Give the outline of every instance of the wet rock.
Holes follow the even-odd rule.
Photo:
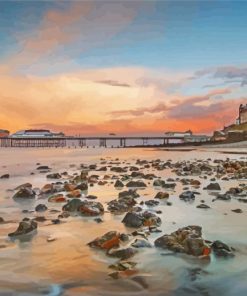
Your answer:
[[[107,208],[111,213],[120,214],[128,211],[131,210],[136,203],[135,199],[132,197],[122,197],[117,200],[113,200],[108,203],[108,207]]]
[[[103,223],[103,220],[100,218],[95,218],[94,221],[98,223]]]
[[[31,233],[32,232],[37,229],[37,224],[36,222],[32,220],[27,220],[29,221],[22,221],[20,222],[18,227],[17,230],[12,233],[9,233],[8,236],[10,237],[14,237]]]
[[[32,220],[39,222],[45,222],[47,219],[43,216],[37,216],[39,217],[36,217]]]
[[[58,173],[51,173],[53,174],[48,174],[46,177],[49,179],[60,179],[62,176]]]
[[[79,208],[82,204],[82,201],[78,199],[73,199],[71,200],[66,204],[63,206],[62,210],[68,212],[77,212]]]
[[[50,170],[51,169],[47,166],[43,165],[42,166],[38,166],[36,169],[40,171],[46,170]]]
[[[161,248],[170,250],[177,253],[184,253],[195,256],[204,256],[210,254],[210,249],[201,236],[202,235],[201,231],[201,227],[193,225],[178,229],[178,230],[168,235],[166,234],[159,238],[155,240],[155,246]]]
[[[130,181],[125,185],[128,187],[147,187],[147,185],[142,181]]]
[[[46,205],[44,204],[40,204],[36,206],[35,209],[36,212],[43,212],[47,210],[48,209]]]
[[[211,207],[203,203],[201,205],[200,203],[197,207],[197,208],[204,209],[208,209]]]
[[[77,185],[75,189],[80,189],[82,191],[86,191],[88,188],[88,184],[84,182],[80,183],[79,185]]]
[[[150,248],[152,247],[151,243],[144,239],[136,239],[131,245],[132,247],[137,248]]]
[[[19,190],[24,188],[28,188],[31,189],[32,188],[32,184],[30,183],[25,183],[23,184],[22,184],[16,187],[14,190]]]
[[[114,187],[121,188],[119,187],[124,187],[124,185],[120,180],[116,180],[115,185],[114,183]]]
[[[98,237],[92,241],[88,243],[89,246],[93,248],[96,248],[108,250],[114,247],[119,247],[120,241],[120,234],[116,231],[112,231],[108,232],[100,237]]]
[[[51,194],[56,192],[56,190],[53,184],[48,184],[44,185],[41,189],[41,194]]]
[[[97,196],[93,195],[87,195],[86,198],[90,200],[94,200],[98,198]]]
[[[226,194],[218,194],[216,198],[218,200],[230,201],[231,199],[231,198],[230,194],[224,193]]]
[[[127,213],[122,221],[125,225],[125,226],[129,227],[138,228],[142,226],[143,225],[143,221],[144,219],[140,215],[135,213],[129,213],[131,212]]]
[[[165,199],[169,198],[169,193],[165,192],[158,192],[155,196],[154,198],[157,199]]]
[[[159,201],[153,200],[147,200],[149,201],[145,201],[145,205],[152,207],[155,206],[159,205]]]
[[[3,174],[5,175],[1,175],[0,178],[1,179],[7,179],[11,176],[8,174]]]
[[[98,202],[90,201],[85,200],[87,201],[82,201],[80,207],[79,205],[78,211],[81,215],[86,216],[93,216],[102,215],[104,212],[104,208],[102,204]]]
[[[211,183],[205,188],[208,190],[216,191],[220,191],[221,189],[220,185],[217,183]]]
[[[138,251],[130,247],[128,248],[120,249],[114,250],[116,249],[111,249],[107,252],[107,256],[108,254],[109,256],[118,258],[122,260],[126,260],[134,256],[137,252]]]
[[[233,250],[226,244],[218,240],[212,243],[211,247],[214,253],[217,257],[233,257],[234,255]]]
[[[127,172],[128,171],[124,168],[120,167],[111,167],[110,170],[114,172],[121,173]]]
[[[65,183],[64,186],[64,190],[68,192],[73,191],[76,189],[76,185],[75,184]]]
[[[194,192],[190,191],[186,191],[182,193],[179,195],[179,197],[180,199],[186,201],[190,201],[195,199],[195,195]]]
[[[202,183],[198,180],[191,180],[190,185],[195,186],[200,186],[201,184]]]
[[[72,198],[80,198],[81,196],[81,191],[78,189],[71,191],[67,194],[67,197]]]
[[[109,268],[119,271],[122,271],[129,270],[135,267],[137,263],[130,261],[121,261],[115,264],[110,265]]]
[[[61,203],[66,202],[66,199],[63,194],[57,194],[53,195],[48,198],[48,202]]]
[[[235,209],[231,210],[232,212],[239,213],[243,213],[242,209]]]
[[[0,223],[4,223],[5,222],[3,218],[1,216],[0,218]]]
[[[137,193],[137,191],[133,189],[128,189],[130,190],[126,191],[119,192],[119,196],[118,194],[119,199],[124,198],[137,198],[141,196]]]
[[[13,199],[31,199],[35,198],[36,194],[35,191],[28,187],[27,187],[19,189],[15,194],[14,193]]]
[[[129,241],[129,235],[124,233],[121,233],[120,236],[120,240],[123,242],[125,242]]]
[[[165,182],[165,181],[160,179],[156,179],[155,181],[154,179],[153,186],[156,187],[164,187],[166,183]]]

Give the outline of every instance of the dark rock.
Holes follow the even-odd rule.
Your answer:
[[[124,187],[124,185],[120,180],[116,180],[115,185],[114,183],[114,187],[121,188],[119,187]]]
[[[235,209],[231,210],[232,212],[239,213],[243,213],[242,209]]]
[[[99,202],[89,201],[85,200],[84,202],[83,200],[78,208],[78,211],[81,215],[86,216],[93,216],[102,215],[104,213],[104,209],[103,205]]]
[[[148,206],[152,206],[150,207],[155,206],[159,205],[159,201],[153,200],[147,200],[149,201],[145,201],[145,204]]]
[[[105,233],[103,236],[99,237],[88,243],[89,246],[93,248],[96,248],[108,250],[114,247],[118,247],[120,242],[120,234],[116,231],[112,231]]]
[[[84,182],[80,183],[79,185],[77,185],[75,189],[79,189],[83,191],[86,191],[88,188],[88,184]]]
[[[143,220],[145,219],[139,215],[135,213],[129,213],[131,212],[127,213],[122,221],[125,225],[125,226],[130,227],[132,227],[137,228],[142,226],[143,224]]]
[[[131,189],[127,190],[129,191],[125,191],[119,192],[118,196],[120,199],[123,198],[129,198],[127,197],[137,198],[141,196],[135,191],[137,190]]]
[[[46,205],[44,204],[40,204],[36,206],[35,209],[36,212],[43,212],[47,210],[48,209]]]
[[[1,176],[0,175],[0,179],[7,179],[11,176],[9,174],[5,174]]]
[[[13,199],[30,199],[35,198],[36,194],[35,191],[28,187],[27,187],[19,189],[15,194],[14,193]]]
[[[158,192],[155,196],[154,198],[157,199],[165,199],[169,198],[169,193],[165,192]]]
[[[197,208],[204,209],[208,209],[211,207],[203,203],[199,205],[198,204]]]
[[[7,235],[10,237],[14,237],[27,234],[32,232],[33,231],[37,229],[37,224],[36,222],[32,220],[27,220],[29,221],[22,221],[20,222],[18,227],[16,231]]]
[[[128,187],[147,187],[147,185],[142,181],[130,181],[125,185]]]
[[[136,239],[131,245],[132,247],[137,248],[150,248],[152,247],[151,243],[144,239]]]
[[[107,256],[108,255],[112,257],[116,257],[122,260],[126,260],[134,256],[137,252],[138,251],[134,249],[129,247],[130,248],[120,249],[116,249],[118,250],[112,249],[107,252]]]
[[[180,199],[186,201],[190,201],[195,199],[195,195],[194,192],[190,191],[186,191],[182,193],[179,195],[179,197]]]
[[[93,195],[87,195],[86,197],[87,199],[94,200],[98,198],[97,196]]]
[[[62,176],[58,173],[51,173],[53,174],[48,174],[46,177],[49,179],[60,179]]]
[[[216,191],[220,191],[221,189],[220,185],[217,183],[211,183],[205,188],[208,190]]]
[[[218,240],[212,243],[211,247],[215,255],[219,257],[233,257],[234,255],[231,248],[226,244]]]
[[[51,169],[47,166],[40,166],[35,169],[39,170],[49,170]]]
[[[77,212],[82,203],[82,201],[78,199],[74,199],[70,200],[67,204],[64,205],[62,209],[63,211],[72,212]]]

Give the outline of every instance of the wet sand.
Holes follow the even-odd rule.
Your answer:
[[[0,224],[0,295],[142,295],[219,295],[246,295],[247,285],[245,279],[247,275],[247,253],[246,220],[247,208],[246,203],[241,203],[237,200],[211,202],[216,197],[201,188],[209,184],[209,179],[203,179],[198,176],[192,176],[202,182],[202,186],[197,190],[202,194],[192,202],[186,203],[178,198],[184,187],[179,182],[174,190],[169,190],[171,206],[162,201],[155,208],[142,207],[153,212],[159,210],[163,212],[158,215],[162,221],[160,228],[163,233],[152,233],[148,239],[152,243],[163,234],[172,232],[187,225],[201,225],[204,237],[209,240],[220,239],[236,249],[235,257],[228,259],[211,257],[210,261],[205,261],[183,254],[162,255],[163,251],[154,247],[149,249],[139,249],[133,259],[137,264],[138,273],[133,276],[115,280],[107,275],[112,271],[107,267],[117,260],[106,256],[102,251],[89,248],[87,243],[111,230],[116,230],[123,233],[131,233],[134,229],[127,228],[121,222],[125,214],[114,215],[106,211],[102,217],[103,223],[96,223],[92,217],[71,216],[58,225],[52,224],[50,220],[57,217],[57,213],[46,212],[42,213],[22,213],[23,210],[34,210],[35,206],[41,203],[46,204],[49,210],[54,209],[61,211],[62,204],[49,203],[46,199],[37,198],[27,202],[17,202],[12,199],[14,192],[9,190],[29,181],[35,187],[40,188],[51,181],[46,179],[46,175],[36,172],[37,163],[51,167],[53,173],[67,171],[70,175],[80,172],[80,164],[99,164],[102,158],[106,159],[107,163],[118,158],[122,166],[135,165],[137,159],[154,160],[158,158],[162,160],[183,161],[214,159],[247,159],[244,154],[221,153],[210,148],[187,151],[163,151],[151,149],[102,149],[26,149],[0,150],[1,167],[0,175],[9,173],[11,178],[0,180],[1,207],[0,216],[11,223]],[[37,233],[28,241],[8,239],[8,233],[15,231],[20,221],[26,217],[42,216],[46,217],[47,221],[38,223]],[[88,194],[96,195],[106,210],[106,203],[116,198],[120,191],[113,187],[114,183],[108,182],[104,187],[96,184],[88,189]],[[152,186],[153,181],[145,180],[147,187],[137,191],[140,195],[138,202],[151,200],[159,190]],[[142,169],[142,172],[155,174],[163,179],[178,177],[169,169],[158,171],[152,168]],[[218,179],[223,192],[242,183],[247,184],[246,180],[232,180],[226,181]],[[196,208],[202,198],[212,208],[208,210]],[[102,179],[105,174],[114,175],[108,168],[107,172],[92,171],[89,175],[97,173]],[[231,211],[240,207],[244,213],[238,214]],[[54,237],[55,241],[47,242],[47,237]],[[196,277],[190,275],[198,269]]]

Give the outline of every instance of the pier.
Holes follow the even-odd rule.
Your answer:
[[[152,145],[151,141],[159,140],[161,146],[168,146],[172,140],[181,141],[180,143],[184,142],[184,136],[145,136],[140,137],[136,136],[118,137],[114,136],[100,137],[77,137],[70,136],[68,137],[4,137],[0,138],[0,147],[7,148],[16,147],[20,148],[39,147],[52,147],[56,148],[73,147],[85,147],[89,146],[91,140],[99,144],[92,146],[105,147],[109,147],[113,146],[108,144],[111,142],[117,143],[116,147],[126,147],[137,146],[128,144],[128,142],[138,141],[141,143],[137,145],[140,146],[145,146]]]

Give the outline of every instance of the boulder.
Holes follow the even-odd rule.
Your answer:
[[[138,187],[147,187],[147,185],[142,181],[129,181],[126,185],[126,187],[135,187],[133,188]]]
[[[217,183],[210,183],[206,188],[206,190],[216,191],[220,191],[221,189],[220,185]]]
[[[36,212],[43,212],[47,210],[48,209],[46,205],[44,204],[40,204],[36,206],[35,209]]]
[[[125,226],[130,227],[137,228],[142,226],[143,225],[143,221],[144,219],[139,214],[128,212],[125,216],[123,220],[122,219],[122,223],[126,224],[125,225]]]
[[[82,201],[78,199],[73,199],[71,200],[66,204],[63,206],[62,210],[66,212],[77,212],[82,203]]]
[[[233,257],[234,255],[232,248],[229,247],[229,246],[222,242],[218,240],[212,243],[211,247],[214,253],[217,257]]]
[[[120,180],[116,180],[115,185],[114,183],[114,187],[118,188],[123,187],[124,187],[124,185]]]
[[[20,222],[18,227],[17,230],[12,233],[9,233],[8,236],[10,237],[14,237],[22,235],[28,234],[37,229],[37,223],[35,221],[31,220],[26,220],[25,218],[25,221],[22,221]]]
[[[102,215],[104,213],[104,209],[103,205],[99,202],[90,201],[84,200],[86,201],[82,201],[80,206],[78,208],[78,213],[79,211],[81,215],[86,216],[95,216]]]
[[[108,232],[102,236],[95,239],[89,243],[88,244],[90,247],[95,248],[103,249],[108,250],[114,247],[119,247],[120,239],[120,234],[116,231],[111,231],[109,232]]]
[[[173,252],[184,253],[195,256],[204,256],[210,254],[210,247],[207,245],[202,237],[201,227],[193,225],[194,226],[189,226],[181,228],[174,232],[168,235],[166,234],[155,240],[155,246],[163,249],[167,249],[173,251]]]
[[[125,191],[119,192],[118,196],[120,198],[118,199],[131,197],[133,198],[137,198],[141,196],[137,193],[137,191],[133,189],[129,189],[128,191]]]
[[[29,187],[23,187],[25,188],[21,188],[14,194],[13,199],[31,199],[35,198],[36,194],[34,190],[33,190]]]
[[[155,196],[154,198],[157,199],[165,199],[169,198],[169,193],[165,192],[158,192]]]
[[[108,254],[109,256],[119,258],[121,260],[126,260],[134,256],[137,252],[138,251],[130,247],[127,248],[121,249],[114,250],[116,249],[111,249],[107,252],[107,256]]]

